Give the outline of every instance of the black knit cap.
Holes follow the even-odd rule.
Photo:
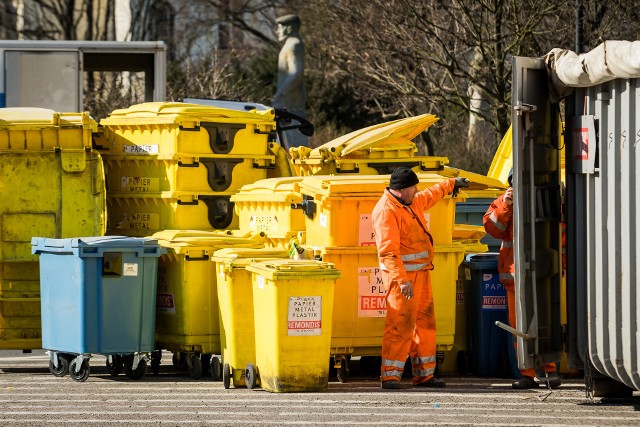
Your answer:
[[[398,190],[410,187],[418,184],[419,180],[415,172],[407,167],[403,166],[394,170],[391,175],[389,188],[391,189]]]

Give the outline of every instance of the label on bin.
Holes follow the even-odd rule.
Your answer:
[[[173,314],[176,312],[174,298],[173,294],[158,293],[156,297],[156,310],[158,313]]]
[[[160,182],[159,178],[143,177],[130,177],[122,176],[121,179],[121,191],[128,192],[156,192],[160,191]]]
[[[141,145],[123,145],[123,152],[129,154],[159,154],[159,145],[155,144],[143,144]]]
[[[277,217],[273,215],[255,215],[250,217],[249,225],[251,230],[254,231],[277,232],[279,227]]]
[[[371,214],[360,214],[359,233],[359,246],[375,246],[375,239],[373,226]]]
[[[358,317],[386,317],[386,290],[382,278],[380,267],[358,267]]]
[[[486,273],[482,275],[482,310],[490,311],[505,310],[506,308],[506,292],[504,287],[499,280],[499,274],[494,274]]]
[[[155,213],[135,213],[131,214],[123,214],[123,220],[118,223],[114,228],[120,229],[141,231],[156,230],[160,229],[160,221],[159,214]]]
[[[123,276],[138,276],[138,264],[136,263],[124,263],[123,270]]]
[[[321,335],[322,331],[322,296],[306,296],[302,297],[294,296],[289,298],[288,309],[288,336],[314,336]]]

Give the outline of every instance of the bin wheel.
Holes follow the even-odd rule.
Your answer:
[[[158,375],[159,373],[162,355],[162,351],[161,350],[157,350],[151,353],[151,359],[150,363],[151,371],[154,375]]]
[[[68,373],[69,369],[69,361],[67,357],[59,354],[58,357],[58,366],[56,367],[50,359],[49,366],[49,370],[54,376],[59,377],[64,377]]]
[[[257,375],[255,367],[253,364],[249,363],[246,367],[245,372],[245,379],[246,387],[249,389],[253,389],[256,385],[256,381]]]
[[[110,364],[109,359],[107,356],[106,362],[106,366],[108,371],[111,376],[117,376],[122,372],[123,368],[123,359],[121,355],[116,355],[112,356],[112,361]]]
[[[201,354],[200,358],[201,360],[202,369],[202,373],[206,375],[210,373],[210,368],[212,356],[211,354]]]
[[[172,358],[172,362],[173,366],[176,370],[181,371],[188,370],[187,355],[187,353],[181,352],[179,353],[173,353]]]
[[[211,376],[214,381],[219,381],[221,378],[223,373],[222,370],[222,366],[220,361],[217,356],[212,356],[210,363],[210,368],[209,366],[210,374]]]
[[[143,378],[146,373],[147,367],[147,363],[145,359],[141,359],[138,364],[138,365],[134,371],[133,367],[133,363],[134,355],[127,355],[124,364],[124,368],[126,376],[131,379],[136,380]]]
[[[79,382],[84,382],[89,377],[90,373],[90,368],[89,364],[88,359],[84,359],[81,364],[79,372],[75,373],[77,363],[79,362],[75,359],[69,364],[69,374],[72,379]]]
[[[189,375],[191,378],[196,380],[200,378],[202,374],[202,365],[199,354],[194,353],[189,356],[190,358]]]
[[[348,361],[346,358],[342,360],[341,365],[337,371],[337,377],[338,381],[342,383],[346,383],[349,379],[349,372]]]
[[[173,353],[172,356],[172,366],[176,369],[178,370],[180,368],[179,363],[180,362],[178,358],[178,354],[177,353]]]
[[[230,388],[231,380],[231,370],[229,364],[225,363],[223,367],[222,374],[223,384],[225,389],[229,389]]]
[[[467,359],[466,352],[463,350],[459,350],[456,356],[456,366],[459,374],[466,374],[467,370]]]

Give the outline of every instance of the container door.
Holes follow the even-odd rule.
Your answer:
[[[63,112],[73,112],[82,111],[82,101],[80,67],[80,54],[76,51],[43,52],[39,51],[6,51],[5,56],[6,78],[5,82],[6,94],[6,107],[36,107],[47,108]]]
[[[550,102],[547,86],[548,82],[547,72],[541,59],[515,57],[513,64],[513,83],[512,106],[514,193],[514,235],[517,327],[518,335],[518,364],[520,368],[536,368],[543,364],[561,360],[562,337],[560,297],[562,276],[561,253],[561,191],[559,125],[559,106]]]

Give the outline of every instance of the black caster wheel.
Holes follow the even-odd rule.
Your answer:
[[[467,361],[466,352],[463,350],[459,350],[456,356],[456,363],[457,369],[459,374],[466,374],[468,369],[468,365]]]
[[[189,357],[190,364],[188,369],[190,378],[196,380],[201,378],[202,372],[202,365],[199,354],[193,353]]]
[[[248,389],[252,389],[256,386],[257,382],[257,373],[254,365],[250,363],[246,366],[245,373],[245,378],[246,386]]]
[[[123,359],[121,355],[113,355],[112,357],[112,361],[110,362],[108,357],[107,356],[106,362],[106,366],[108,371],[111,376],[117,376],[122,372],[123,368]]]
[[[346,383],[348,381],[349,377],[349,358],[342,356],[340,366],[337,370],[337,377],[338,381],[342,383]]]
[[[172,363],[174,368],[179,371],[185,371],[189,369],[189,367],[187,361],[188,354],[184,352],[181,352],[177,353],[173,353],[172,358]]]
[[[219,381],[222,377],[223,372],[222,371],[222,365],[219,358],[215,356],[212,356],[210,363],[210,374],[213,380],[215,381]]]
[[[200,358],[202,367],[202,373],[207,376],[210,372],[210,367],[212,356],[211,354],[201,354]]]
[[[158,350],[151,353],[151,358],[150,363],[151,371],[153,375],[157,375],[159,374],[162,355],[162,350]]]
[[[49,366],[49,370],[54,376],[59,377],[64,377],[69,371],[69,361],[67,357],[62,355],[58,354],[57,359],[58,357],[58,366],[53,365],[55,364],[50,359]]]
[[[76,372],[76,366],[79,360],[75,359],[69,364],[69,374],[72,379],[79,382],[82,382],[86,381],[90,374],[90,368],[89,364],[88,359],[84,359],[81,364],[78,372]]]
[[[145,359],[141,359],[138,364],[138,365],[134,371],[133,367],[133,363],[134,357],[133,355],[126,355],[124,362],[124,370],[127,377],[134,380],[138,380],[144,377],[146,373],[147,367],[147,363]]]
[[[222,373],[222,377],[223,383],[225,389],[229,389],[231,384],[231,370],[229,364],[225,363],[223,367]]]

